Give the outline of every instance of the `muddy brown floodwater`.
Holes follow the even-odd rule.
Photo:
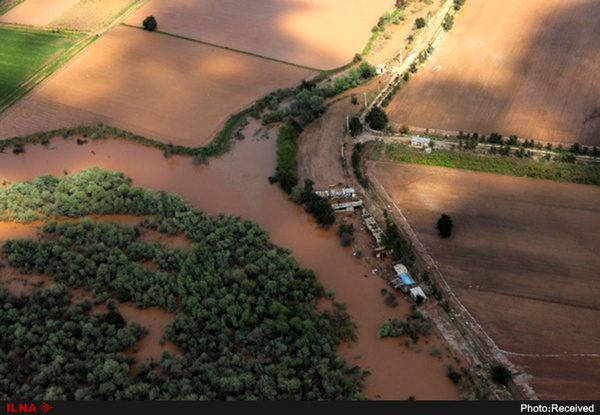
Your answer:
[[[410,397],[426,400],[459,400],[460,392],[446,375],[446,364],[457,364],[453,353],[435,332],[427,339],[421,339],[411,350],[403,344],[403,338],[376,339],[376,332],[387,318],[402,317],[409,312],[409,304],[401,300],[399,307],[391,308],[384,303],[381,289],[388,286],[381,278],[374,276],[365,261],[353,257],[351,248],[342,248],[334,230],[323,230],[299,207],[291,202],[276,185],[269,184],[268,177],[273,174],[276,162],[275,151],[276,142],[274,132],[258,131],[256,135],[248,132],[245,140],[237,142],[233,151],[217,159],[211,160],[209,165],[194,166],[189,158],[178,156],[165,158],[159,150],[120,140],[105,140],[79,145],[74,142],[55,138],[47,148],[40,145],[28,146],[24,155],[0,154],[0,183],[4,180],[13,182],[32,179],[38,175],[49,174],[60,175],[73,173],[94,166],[121,171],[133,179],[133,185],[179,194],[208,213],[229,213],[253,220],[269,232],[272,241],[277,245],[289,248],[302,267],[313,269],[325,290],[333,290],[336,301],[347,303],[347,310],[357,326],[358,341],[340,345],[338,352],[351,365],[357,365],[371,373],[366,379],[364,392],[369,399],[404,400]],[[430,355],[429,348],[435,344],[443,352],[438,356]],[[4,228],[0,228],[0,240],[7,238]],[[258,125],[251,123],[248,128],[260,129]],[[163,320],[157,319],[156,325],[164,324]]]

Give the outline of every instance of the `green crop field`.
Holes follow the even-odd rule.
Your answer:
[[[74,46],[81,43],[82,36],[69,36],[56,33],[37,31],[29,31],[0,27],[0,108],[19,97],[37,82],[32,82],[32,78],[40,79],[49,74],[56,67],[55,63],[59,63],[65,60],[66,52],[72,51]],[[50,63],[50,67],[46,68]]]

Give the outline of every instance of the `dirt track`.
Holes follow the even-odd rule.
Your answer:
[[[0,138],[8,138],[61,127],[101,122],[156,139],[192,147],[200,146],[208,142],[231,114],[235,113],[276,89],[295,86],[313,73],[307,70],[192,42],[123,26],[119,26],[107,32],[65,68],[50,78],[16,105],[0,116]]]
[[[498,132],[506,136],[514,134],[524,139],[531,138],[542,141],[599,145],[600,135],[600,79],[597,75],[597,69],[600,65],[600,6],[598,2],[583,0],[512,0],[502,1],[482,0],[467,2],[456,17],[454,26],[434,54],[388,106],[389,117],[398,124],[405,123],[411,126],[484,133]]]
[[[600,332],[600,305],[596,294],[600,289],[597,273],[600,262],[598,255],[600,227],[597,221],[600,203],[600,189],[591,186],[566,184],[534,179],[517,178],[434,167],[384,162],[370,164],[369,174],[383,186],[401,210],[422,243],[437,262],[442,273],[456,295],[509,360],[525,369],[532,377],[531,384],[540,399],[597,399],[599,386]],[[440,239],[434,225],[441,212],[449,214],[455,222],[455,231],[449,240]]]

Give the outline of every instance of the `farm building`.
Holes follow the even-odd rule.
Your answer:
[[[427,297],[424,292],[420,286],[415,286],[417,287],[414,287],[409,290],[410,292],[411,297],[416,301],[420,301],[418,299],[420,297],[422,297],[422,299],[421,301],[426,301],[427,299]]]
[[[324,198],[335,199],[340,199],[344,198],[348,199],[350,198],[354,198],[356,195],[355,189],[350,187],[345,188],[337,189],[320,190],[314,191],[317,195]]]
[[[410,144],[415,147],[428,147],[430,143],[431,139],[417,136],[413,136],[410,140]]]
[[[384,233],[375,220],[371,214],[365,209],[363,212],[362,218],[363,222],[367,228],[371,233],[375,239],[376,243],[376,247],[374,249],[374,255],[378,258],[386,256],[389,250],[383,246],[383,241]]]
[[[415,281],[411,277],[409,272],[403,264],[398,263],[393,266],[393,268],[396,274],[396,278],[393,279],[390,283],[394,289],[399,289],[405,292],[408,292],[410,288],[416,285]]]

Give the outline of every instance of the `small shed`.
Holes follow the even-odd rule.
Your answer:
[[[428,138],[416,136],[412,136],[410,140],[410,144],[415,147],[428,147],[430,143],[431,140]]]
[[[417,287],[414,287],[409,290],[410,292],[411,297],[416,301],[418,301],[418,298],[421,297],[423,302],[427,300],[427,297],[424,292],[420,286],[415,286]]]
[[[356,195],[355,189],[353,188],[350,187],[346,188],[342,188],[342,193],[345,198],[354,198]]]
[[[391,281],[390,282],[394,289],[399,289],[405,292],[408,292],[409,288],[415,285],[415,282],[410,275],[406,267],[402,264],[395,264],[393,267],[396,274],[396,278]]]
[[[381,74],[385,73],[385,65],[381,64],[377,65],[376,65],[375,69],[377,74]]]

